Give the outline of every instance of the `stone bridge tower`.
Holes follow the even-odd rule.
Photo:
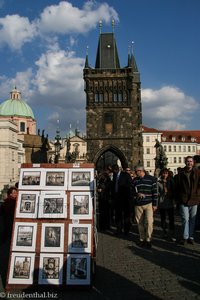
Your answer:
[[[97,51],[95,68],[89,67],[88,56],[88,52],[86,56],[85,66],[83,71],[84,77],[86,97],[86,123],[87,137],[88,161],[92,162],[96,164],[97,169],[101,169],[116,162],[120,164],[125,168],[128,164],[131,168],[139,162],[143,163],[142,127],[141,93],[140,84],[140,77],[133,53],[133,49],[129,49],[127,66],[121,68],[120,65],[114,33],[100,33],[98,47]]]

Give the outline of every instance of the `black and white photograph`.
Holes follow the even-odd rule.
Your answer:
[[[38,189],[40,187],[41,183],[41,178],[42,170],[40,169],[36,169],[32,170],[28,169],[21,169],[20,175],[19,186],[20,189]]]
[[[90,253],[91,251],[91,224],[69,224],[68,252],[75,253]]]
[[[13,252],[12,254],[10,268],[8,283],[13,284],[32,284],[33,282],[34,260],[35,262],[35,253],[19,253]]]
[[[37,223],[23,222],[15,222],[14,229],[14,233],[12,250],[17,251],[35,251],[36,241],[37,227]]]
[[[67,174],[68,174],[67,170],[63,169],[46,169],[44,173],[44,182],[42,182],[43,188],[44,189],[55,190],[55,188],[59,190],[66,190],[67,188]]]
[[[39,210],[38,217],[41,218],[67,218],[67,196],[65,193],[65,191],[55,192],[54,191],[46,192],[42,191],[40,197]]]
[[[94,170],[90,168],[82,168],[78,169],[69,169],[69,189],[72,190],[93,190],[94,188]]]
[[[43,223],[42,226],[41,246],[41,252],[63,252],[64,246],[64,223]]]
[[[19,191],[17,204],[16,213],[16,217],[21,218],[37,218],[38,209],[38,205],[39,191]]]
[[[54,254],[42,253],[40,254],[39,273],[39,284],[62,284],[63,264],[63,254]]]
[[[89,192],[71,192],[70,195],[70,219],[92,219],[92,200],[91,193]]]
[[[91,263],[91,259],[90,255],[72,254],[68,254],[67,257],[67,282],[65,282],[69,285],[89,285],[91,281],[91,266],[90,268]]]

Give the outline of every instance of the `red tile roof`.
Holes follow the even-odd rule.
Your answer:
[[[177,131],[167,130],[158,130],[153,128],[149,128],[143,125],[143,132],[149,133],[156,132],[162,133],[162,140],[163,142],[164,140],[163,138],[167,138],[166,139],[165,141],[170,142],[176,141],[177,142],[195,142],[200,143],[200,130],[182,130]]]

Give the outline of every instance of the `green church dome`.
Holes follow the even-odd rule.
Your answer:
[[[21,98],[21,92],[19,92],[15,87],[11,92],[11,98],[7,100],[0,104],[0,116],[11,116],[28,117],[34,119],[34,115],[32,110],[28,104],[24,102]]]

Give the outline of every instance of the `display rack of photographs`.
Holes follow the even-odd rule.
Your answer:
[[[79,166],[75,166],[71,164],[55,165],[46,164],[35,167],[23,164],[21,169],[19,183],[19,190],[14,222],[9,265],[7,277],[7,290],[14,288],[25,288],[31,285],[58,285],[63,287],[74,286],[91,286],[93,271],[96,258],[95,226],[95,189],[94,164],[86,164]]]

